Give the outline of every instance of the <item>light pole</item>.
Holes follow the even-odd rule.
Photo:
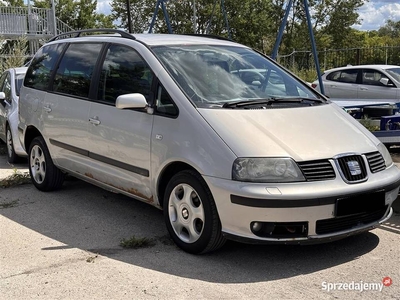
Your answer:
[[[127,10],[128,26],[128,32],[131,33],[132,33],[131,15],[130,6],[130,0],[127,0]]]
[[[54,27],[54,36],[57,35],[57,26],[56,19],[55,4],[54,0],[51,0],[52,11],[52,15]]]
[[[196,7],[195,0],[193,0],[193,27],[194,33],[195,35],[197,30],[196,17]]]

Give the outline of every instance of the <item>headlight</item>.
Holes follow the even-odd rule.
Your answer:
[[[262,182],[294,182],[305,181],[305,178],[297,165],[291,158],[238,158],[233,162],[232,175],[233,180],[241,181]]]
[[[389,167],[393,162],[390,154],[386,147],[386,146],[381,143],[380,142],[377,146],[377,147],[379,151],[383,157],[385,162],[386,167]]]

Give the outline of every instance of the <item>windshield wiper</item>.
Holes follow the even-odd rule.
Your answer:
[[[263,99],[247,100],[243,100],[231,102],[227,102],[223,104],[222,108],[238,108],[255,105],[259,105],[266,104],[267,106],[277,102],[282,103],[294,103],[313,102],[321,103],[325,102],[321,99],[309,98],[300,97],[286,98],[280,98],[270,97],[272,98]],[[310,103],[310,107],[312,105],[314,105]]]

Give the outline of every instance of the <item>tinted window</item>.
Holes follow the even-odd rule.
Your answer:
[[[9,72],[4,72],[6,73],[3,73],[0,79],[0,91],[2,91],[2,87],[5,79],[8,73]]]
[[[103,44],[95,43],[73,43],[75,44],[70,44],[63,57],[60,63],[56,73],[53,86],[53,91],[86,98],[89,96],[89,92],[91,80],[95,66],[97,60]]]
[[[160,114],[171,116],[176,116],[178,115],[178,111],[175,105],[171,99],[171,98],[165,89],[160,85],[157,90],[156,105],[156,112]]]
[[[341,82],[348,83],[357,83],[357,79],[358,71],[357,69],[353,69],[349,70],[345,70],[337,71],[330,73],[327,77],[328,80]]]
[[[55,65],[62,50],[64,44],[52,44],[54,45],[45,46],[40,49],[37,53],[32,61],[28,70],[25,77],[24,84],[25,86],[41,90],[46,90],[48,87],[52,70],[53,70]]]
[[[153,73],[138,53],[131,48],[119,45],[112,45],[108,50],[101,70],[98,94],[98,99],[109,103],[114,104],[118,96],[120,95],[132,93],[140,93],[144,95],[149,102],[151,84],[153,77]]]
[[[15,84],[16,94],[18,97],[20,93],[20,89],[25,76],[23,75],[25,74],[19,74],[21,75],[16,75]]]
[[[383,78],[388,78],[387,76],[380,72],[375,70],[370,69],[366,69],[362,71],[362,84],[368,85],[383,86],[385,85],[379,81]]]

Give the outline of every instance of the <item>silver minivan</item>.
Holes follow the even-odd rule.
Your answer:
[[[28,69],[20,96],[20,139],[29,156],[29,168],[33,184],[41,191],[57,190],[62,184],[66,173],[106,189],[144,201],[163,210],[167,229],[175,243],[189,253],[204,253],[218,249],[228,239],[254,243],[313,243],[330,241],[372,229],[392,216],[392,204],[399,192],[400,171],[393,163],[387,149],[367,130],[343,110],[267,57],[243,45],[219,38],[185,35],[133,34],[112,30],[87,30],[56,37],[37,52]]]

